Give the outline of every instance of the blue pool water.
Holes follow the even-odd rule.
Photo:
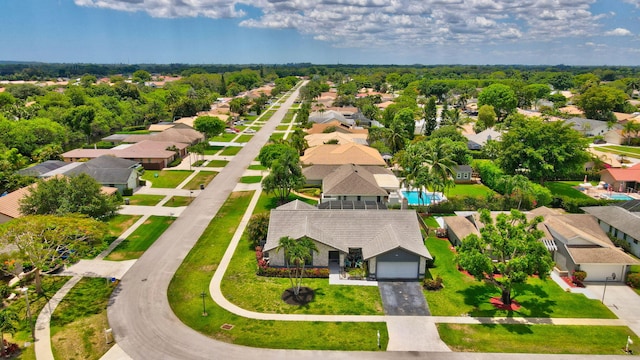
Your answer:
[[[633,200],[634,198],[624,194],[613,194],[609,195],[605,195],[607,199],[608,198],[614,200]]]
[[[420,191],[402,191],[403,196],[408,200],[408,205],[429,205],[434,198],[437,201],[441,201],[442,199],[437,193],[434,197],[433,193],[427,192],[422,191],[422,198],[420,199],[419,195]]]

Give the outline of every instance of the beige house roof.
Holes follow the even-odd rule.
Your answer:
[[[640,264],[640,261],[636,260],[619,249],[615,248],[587,247],[583,248],[577,247],[569,247],[568,249],[575,263],[580,264],[598,263],[605,264],[621,264],[625,265],[630,264]]]
[[[149,131],[154,132],[159,132],[164,131],[171,128],[175,126],[175,124],[151,124],[148,129]]]
[[[309,134],[319,134],[324,133],[325,130],[330,127],[335,127],[335,132],[357,134],[368,134],[368,129],[362,128],[351,128],[343,125],[339,121],[335,120],[326,123],[320,124],[314,123],[311,128],[305,131]]]
[[[163,131],[156,133],[141,135],[132,135],[125,138],[122,142],[129,143],[136,143],[147,140],[156,141],[172,142],[190,144],[194,144],[204,140],[204,135],[194,129],[183,124],[177,125],[172,124],[169,128]]]
[[[300,160],[303,165],[341,165],[345,164],[368,165],[376,165],[385,166],[386,164],[378,150],[370,147],[353,143],[342,145],[322,145],[307,149]]]
[[[331,140],[338,140],[338,144],[357,143],[365,145],[367,140],[368,134],[364,133],[346,133],[335,131],[330,133],[320,133],[312,134],[305,136],[308,144],[311,147],[322,145],[326,143]]]
[[[103,155],[110,155],[127,159],[152,159],[157,158],[164,159],[171,158],[176,152],[165,149],[174,146],[180,150],[184,150],[189,144],[182,143],[145,140],[131,145],[120,146],[110,149],[75,149],[62,154],[63,158],[96,158]]]
[[[480,234],[478,230],[474,224],[467,217],[461,216],[447,216],[443,218],[448,230],[452,232],[458,239],[462,240],[469,235],[474,234],[479,236]]]

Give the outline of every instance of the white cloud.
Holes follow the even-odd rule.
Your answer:
[[[634,5],[639,8],[640,8],[640,0],[624,0],[625,3],[628,3]]]
[[[380,47],[386,50],[435,46],[446,44],[471,46],[487,44],[507,45],[525,41],[544,41],[598,35],[631,35],[628,30],[620,28],[604,33],[600,21],[611,14],[594,14],[590,6],[597,0],[74,0],[77,5],[112,9],[124,11],[143,11],[154,17],[174,18],[178,17],[243,18],[239,26],[255,28],[291,29],[337,47]],[[257,18],[250,18],[236,5],[251,5],[263,13]],[[640,5],[640,0],[624,0],[629,3]]]
[[[634,35],[629,30],[622,28],[616,28],[616,29],[609,31],[605,32],[605,35],[610,36],[629,36]]]

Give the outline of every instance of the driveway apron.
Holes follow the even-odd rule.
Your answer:
[[[411,316],[429,316],[430,314],[422,289],[419,282],[379,282],[378,285],[381,296],[384,309],[386,315]]]

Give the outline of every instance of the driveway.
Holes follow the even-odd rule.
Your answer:
[[[640,310],[640,297],[631,288],[624,284],[619,282],[608,282],[605,290],[604,282],[587,282],[586,287],[597,299],[602,300],[604,295],[604,304],[615,314],[621,319],[626,321],[629,327],[638,335],[640,335]]]
[[[379,282],[378,285],[381,296],[384,309],[386,315],[413,316],[429,316],[430,312],[424,296],[420,282]]]

